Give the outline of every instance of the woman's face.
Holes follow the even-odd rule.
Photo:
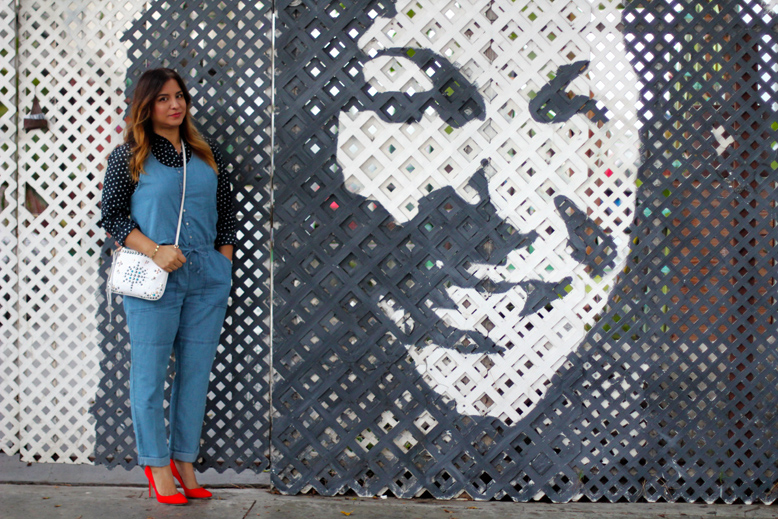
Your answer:
[[[540,400],[553,373],[580,343],[607,301],[617,273],[623,268],[630,243],[628,232],[635,205],[635,181],[640,158],[636,110],[639,88],[617,27],[622,17],[613,2],[593,13],[587,0],[567,2],[515,2],[511,0],[434,0],[419,8],[415,1],[399,2],[393,19],[378,19],[357,42],[366,55],[363,70],[367,94],[376,101],[370,109],[345,111],[339,115],[338,156],[347,190],[382,204],[400,225],[431,226],[444,222],[452,239],[431,252],[429,264],[453,272],[437,289],[445,292],[446,304],[427,298],[427,306],[451,333],[424,348],[407,345],[421,376],[439,393],[456,402],[459,413],[496,416],[515,423]],[[500,231],[509,250],[455,218],[432,220],[424,213],[433,202],[441,215],[462,208],[505,222]],[[402,304],[389,299],[378,306],[400,326],[413,327]],[[421,98],[414,122],[396,115]]]
[[[170,79],[165,83],[160,91],[155,98],[151,118],[153,128],[156,133],[163,133],[172,129],[176,129],[180,126],[184,119],[186,108],[186,103],[183,92],[175,79]]]

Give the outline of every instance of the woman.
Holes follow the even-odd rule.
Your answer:
[[[210,373],[218,344],[231,286],[231,263],[236,236],[236,221],[232,204],[231,186],[218,149],[208,144],[196,129],[189,111],[191,98],[181,77],[173,70],[161,68],[146,71],[141,77],[134,92],[130,121],[125,134],[125,142],[110,153],[102,196],[102,226],[117,243],[148,255],[160,267],[170,273],[164,294],[157,302],[127,296],[123,298],[131,342],[130,397],[139,460],[159,503],[184,504],[188,498],[207,498],[212,494],[197,484],[193,466],[199,455],[200,438]],[[169,410],[169,439],[166,435],[163,402],[164,386],[171,350],[175,351],[175,372]],[[174,246],[183,186],[183,149],[186,155],[187,165],[186,193],[178,247]],[[186,497],[177,492],[174,477],[183,486]]]

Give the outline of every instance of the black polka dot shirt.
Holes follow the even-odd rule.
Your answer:
[[[123,245],[127,235],[134,229],[139,225],[132,219],[130,212],[132,195],[137,185],[133,182],[129,172],[129,162],[131,155],[128,144],[123,144],[114,149],[108,159],[107,169],[103,186],[101,204],[102,218],[98,223],[118,244]],[[237,221],[235,215],[229,175],[225,167],[222,155],[217,145],[208,141],[218,168],[217,196],[217,236],[214,246],[235,245],[237,241],[236,234]],[[183,167],[182,156],[166,138],[154,134],[152,138],[152,154],[162,164],[169,167],[178,168]],[[187,163],[192,155],[192,148],[186,146]]]

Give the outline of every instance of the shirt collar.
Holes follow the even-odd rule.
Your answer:
[[[176,150],[172,143],[164,137],[154,133],[151,140],[152,147],[151,151],[154,156],[159,162],[168,167],[182,167],[183,165],[180,154]],[[190,146],[186,146],[187,163],[191,158],[192,154],[192,150]]]

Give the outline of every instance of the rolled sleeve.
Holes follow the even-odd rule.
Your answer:
[[[123,246],[126,238],[133,229],[138,228],[138,224],[131,218],[131,198],[136,186],[129,173],[129,162],[130,154],[126,145],[122,145],[113,150],[108,159],[107,169],[103,185],[101,200],[101,219],[98,223],[118,244]]]
[[[216,227],[217,233],[215,244],[217,248],[223,245],[235,245],[237,242],[237,220],[234,207],[231,182],[221,152],[216,144],[209,142],[218,169],[217,198],[217,212],[218,214]]]

